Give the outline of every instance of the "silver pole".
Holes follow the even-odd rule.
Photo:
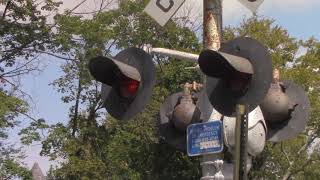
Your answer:
[[[154,48],[150,45],[146,45],[148,44],[144,45],[143,44],[142,48],[144,51],[150,54],[156,54],[164,56],[166,56],[174,58],[181,60],[183,60],[191,62],[198,63],[198,61],[199,55],[185,52],[174,50],[163,48]]]
[[[203,43],[204,49],[209,49],[217,51],[220,47],[222,38],[222,0],[203,0]],[[224,177],[222,173],[223,161],[222,157],[222,153],[217,154],[213,154],[203,155],[201,164],[202,168],[202,176],[201,180],[224,180]],[[222,119],[222,115],[216,111],[213,111],[209,120],[210,121],[219,121]]]
[[[236,133],[235,138],[236,138],[235,145],[235,153],[234,170],[234,174],[233,179],[236,180],[246,180],[247,178],[247,163],[248,155],[247,151],[248,127],[248,115],[246,112],[246,107],[245,105],[237,104],[236,107],[236,125],[235,129]]]

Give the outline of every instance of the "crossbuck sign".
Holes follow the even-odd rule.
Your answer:
[[[239,2],[250,10],[254,13],[256,13],[258,8],[259,8],[259,6],[265,1],[263,0],[238,0]]]
[[[149,4],[148,4],[144,10],[147,14],[148,14],[162,26],[164,26],[176,12],[181,6],[185,1],[186,0],[150,0]]]

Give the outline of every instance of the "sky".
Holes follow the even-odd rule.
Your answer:
[[[62,61],[52,57],[46,56],[40,56],[44,61],[43,65],[44,65],[43,71],[37,74],[25,76],[21,81],[23,83],[21,89],[27,92],[33,97],[31,105],[32,107],[30,114],[34,117],[46,119],[49,123],[67,122],[68,116],[68,105],[62,103],[60,99],[61,95],[53,87],[48,84],[58,78],[61,74],[60,66]],[[258,15],[275,19],[277,24],[288,30],[289,34],[296,38],[305,40],[312,36],[313,36],[320,40],[320,25],[319,21],[320,15],[320,0],[265,0],[258,10]],[[243,6],[236,0],[223,0],[223,26],[236,26],[246,17],[250,17],[252,14],[247,8]],[[24,161],[30,169],[34,162],[38,162],[43,171],[46,172],[52,163],[48,161],[48,158],[38,156],[42,145],[38,144],[33,145],[25,148],[27,157]],[[185,4],[180,9],[177,13],[179,15],[183,14],[183,9],[187,7],[193,7],[193,12],[196,16],[202,13],[202,0],[186,0]],[[90,11],[98,7],[94,4],[100,1],[98,0],[88,0],[76,10],[77,12]],[[68,8],[72,8],[83,0],[63,0],[64,3],[61,9]],[[18,137],[15,131],[11,131],[11,142],[18,142]],[[21,126],[25,126],[27,122],[22,122]]]

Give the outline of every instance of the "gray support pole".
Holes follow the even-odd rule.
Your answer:
[[[217,51],[220,47],[221,42],[222,38],[222,0],[203,0],[203,43],[204,49],[209,49]],[[217,154],[213,154],[203,155],[201,164],[202,168],[202,176],[201,180],[223,180],[224,178],[222,171],[223,163],[222,154],[221,153]],[[216,111],[213,111],[209,120],[210,121],[219,121],[222,119],[222,115]]]

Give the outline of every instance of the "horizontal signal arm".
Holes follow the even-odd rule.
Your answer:
[[[199,55],[185,52],[174,50],[163,48],[154,48],[150,45],[144,44],[142,47],[143,50],[151,55],[154,54],[163,55],[161,56],[166,56],[174,58],[181,60],[185,60],[185,61],[198,63],[198,61]]]

